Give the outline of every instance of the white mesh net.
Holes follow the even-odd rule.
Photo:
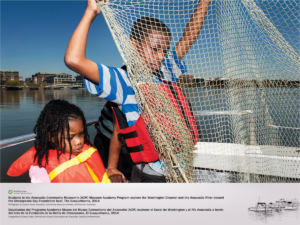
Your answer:
[[[129,76],[150,135],[162,162],[165,175],[169,182],[299,182],[300,160],[299,91],[299,2],[295,0],[284,1],[224,0],[211,1],[208,7],[206,1],[190,0],[121,0],[111,0],[108,4],[99,4],[118,48],[128,69]],[[171,42],[160,40],[161,49],[151,46],[155,40],[149,36],[154,30],[168,37],[166,30],[152,25],[138,31],[141,38],[134,41],[130,37],[134,22],[143,17],[157,18],[168,26],[172,37]],[[174,49],[185,64],[186,71],[178,66],[178,60],[169,61],[165,55],[165,62],[154,57],[161,57],[160,53],[166,54],[166,48]],[[177,84],[185,95],[186,101],[174,82],[163,83],[157,82],[157,73],[167,79],[168,74],[163,68],[179,77]],[[195,142],[192,129],[202,133],[197,144],[198,150],[193,151]],[[197,122],[193,124],[193,115],[187,110],[189,101]],[[153,72],[157,66],[161,66],[162,72]],[[198,36],[197,29],[202,31]],[[182,106],[178,108],[178,100]],[[162,61],[162,66],[156,63]],[[198,21],[191,21],[191,17]],[[147,51],[147,46],[152,48]],[[172,99],[169,93],[173,93]]]

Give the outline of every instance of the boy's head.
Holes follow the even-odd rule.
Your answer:
[[[168,27],[161,21],[155,18],[151,17],[142,17],[135,22],[131,31],[130,38],[131,41],[137,50],[144,62],[152,72],[154,72],[160,69],[162,61],[164,60],[165,56],[168,51],[170,47],[171,37],[171,33]]]

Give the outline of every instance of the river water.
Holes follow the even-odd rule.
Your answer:
[[[34,90],[12,91],[1,90],[1,103],[0,107],[1,111],[1,140],[27,134],[32,133],[38,117],[47,102],[53,99],[61,99],[66,100],[80,107],[83,111],[87,120],[97,119],[106,101],[90,94],[84,89],[73,90],[67,89],[60,90],[48,90],[42,91]],[[286,118],[288,126],[299,127],[299,90],[293,89],[283,89],[279,92],[275,89],[268,89],[266,95],[266,104],[268,105],[270,113],[277,125],[281,125],[282,118]],[[215,116],[204,115],[197,116],[198,124],[202,132],[200,141],[217,142],[232,142],[232,135],[231,130],[233,130],[230,123],[229,116]],[[186,95],[191,102],[194,111],[204,111],[225,110],[229,109],[225,99],[227,89],[193,89]],[[6,173],[10,165],[20,156],[26,151],[33,146],[33,142],[29,142],[23,144],[2,149],[1,152],[1,182],[29,182],[28,173],[16,178],[8,177]],[[281,137],[280,145],[299,147],[299,130],[293,130],[279,129],[279,133]],[[90,126],[88,130],[92,141],[97,133],[94,127]],[[290,109],[287,111],[282,110],[282,105],[291,105]]]

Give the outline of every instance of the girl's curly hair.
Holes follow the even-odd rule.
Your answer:
[[[52,100],[47,104],[46,104],[37,121],[37,123],[34,128],[34,132],[36,136],[34,144],[36,149],[36,153],[34,157],[34,161],[38,158],[38,165],[42,168],[42,161],[45,156],[46,164],[48,164],[49,149],[57,149],[57,160],[59,157],[62,153],[65,153],[65,145],[62,144],[66,138],[68,140],[71,151],[72,150],[69,133],[69,119],[71,118],[75,119],[79,118],[82,120],[84,128],[84,143],[91,145],[91,144],[87,130],[86,121],[83,113],[80,108],[66,101],[62,100]],[[67,137],[64,136],[66,131]],[[60,138],[58,133],[60,130]],[[71,157],[71,152],[70,150],[70,159]]]

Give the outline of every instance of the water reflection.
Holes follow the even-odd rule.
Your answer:
[[[81,101],[90,102],[94,100],[99,100],[94,96],[90,94],[84,89],[72,90],[68,89],[54,90],[33,90],[11,91],[7,91],[2,89],[1,92],[1,104],[0,102],[1,109],[7,109],[11,106],[18,106],[24,103],[27,104],[40,104],[44,105],[52,99],[62,99],[75,102]]]
[[[1,90],[1,94],[0,98],[1,102],[0,101],[1,109],[12,109],[20,107],[20,105],[22,98],[20,96],[19,91],[9,91]]]
[[[53,99],[62,99],[70,102],[80,107],[83,111],[87,120],[96,119],[99,117],[101,108],[103,107],[105,100],[96,97],[88,93],[85,89],[71,90],[65,90],[33,90],[9,91],[1,90],[1,102],[0,106],[1,112],[1,139],[9,138],[33,132],[33,128],[41,111],[48,102]]]

